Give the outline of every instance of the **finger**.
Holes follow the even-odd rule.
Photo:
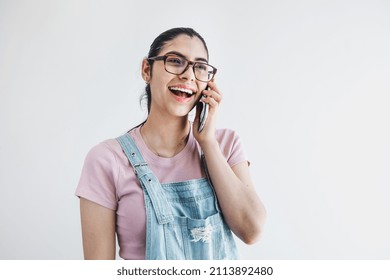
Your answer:
[[[218,102],[221,102],[222,98],[223,98],[221,94],[217,92],[216,92],[213,90],[206,90],[208,91],[204,91],[203,94],[207,96],[208,98],[212,98]]]
[[[210,81],[207,83],[207,84],[210,90],[213,90],[219,93],[219,90],[214,80],[214,79]]]
[[[202,101],[209,104],[212,107],[217,107],[219,104],[219,102],[213,98],[208,96],[206,97],[202,97]]]

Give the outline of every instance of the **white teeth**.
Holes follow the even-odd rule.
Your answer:
[[[177,87],[171,87],[168,89],[172,90],[179,91],[192,95],[193,93],[190,89],[186,89]]]

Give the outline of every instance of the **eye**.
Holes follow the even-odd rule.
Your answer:
[[[195,67],[196,70],[208,72],[209,70],[209,68],[207,64],[201,63],[197,63],[196,62]]]
[[[186,63],[185,62],[182,58],[175,56],[168,56],[166,60],[166,63],[172,66],[182,66]]]

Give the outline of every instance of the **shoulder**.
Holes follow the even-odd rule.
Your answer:
[[[217,140],[225,140],[239,138],[238,133],[235,131],[231,129],[227,128],[218,128],[220,129],[216,129],[216,134]]]
[[[247,161],[247,159],[245,151],[239,135],[237,132],[231,129],[222,128],[216,130],[216,138],[219,144],[220,148],[222,152],[225,156],[230,166],[232,166],[243,161]]]
[[[125,154],[123,152],[121,147],[119,143],[116,138],[112,138],[103,141],[97,144],[90,149],[87,154],[85,159],[84,166],[85,169],[98,169],[102,171],[108,172],[112,172],[117,173],[121,165],[126,165],[127,161]]]
[[[76,195],[97,203],[107,208],[115,210],[117,206],[117,191],[116,187],[119,173],[118,159],[115,150],[115,139],[110,139],[99,143],[91,148],[87,154],[81,174],[78,186],[76,190]]]
[[[107,139],[97,144],[90,149],[87,155],[87,159],[90,160],[96,161],[97,160],[101,160],[110,161],[115,160],[116,156],[115,156],[117,148],[116,140],[114,139]]]
[[[216,138],[221,148],[224,147],[229,146],[233,146],[238,143],[240,142],[240,138],[237,132],[231,129],[225,128],[221,128],[216,130]]]

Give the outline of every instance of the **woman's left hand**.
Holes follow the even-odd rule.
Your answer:
[[[199,127],[199,123],[200,113],[201,104],[197,104],[196,113],[193,125],[193,133],[195,138],[201,146],[201,147],[206,144],[215,141],[215,126],[217,113],[222,99],[222,95],[218,89],[213,79],[207,83],[209,90],[203,90],[202,95],[205,95],[199,101],[209,104],[209,109],[207,118],[204,126],[202,131],[198,132]]]
[[[229,227],[234,233],[238,237],[247,244],[252,244],[260,238],[266,215],[265,209],[255,190],[249,171],[249,166],[247,161],[243,161],[231,167],[222,151],[216,138],[216,117],[222,98],[221,94],[216,86],[215,81],[208,82],[209,89],[202,92],[208,97],[200,99],[209,105],[209,113],[204,128],[200,133],[198,132],[200,111],[198,106],[193,126],[193,134],[200,145],[207,163],[207,169],[219,202],[225,220]]]

